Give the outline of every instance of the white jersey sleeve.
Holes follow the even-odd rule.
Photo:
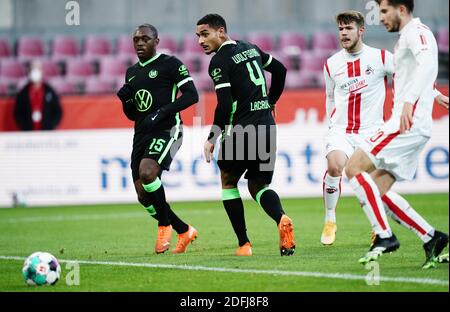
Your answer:
[[[436,60],[433,54],[433,50],[428,42],[431,41],[428,34],[425,31],[421,33],[413,32],[408,36],[406,36],[408,48],[411,50],[416,62],[416,66],[410,78],[410,82],[407,84],[406,91],[405,101],[413,104],[417,101],[424,90],[429,84],[431,79],[433,79],[433,84],[437,76],[438,67],[436,63]]]
[[[394,57],[392,53],[386,50],[382,50],[385,52],[383,52],[385,56],[384,57],[384,62],[385,74],[388,76],[392,76],[394,73]]]
[[[419,18],[413,18],[400,32],[400,36],[395,48],[394,58],[395,70],[395,76],[394,105],[392,117],[399,122],[404,103],[410,103],[414,105],[413,122],[413,126],[424,136],[431,136],[432,128],[432,113],[434,100],[437,95],[434,85],[437,77],[438,69],[438,49],[436,40],[432,32],[426,25],[422,24]]]
[[[335,83],[333,79],[331,79],[330,74],[327,63],[325,63],[323,71],[325,81],[326,89],[326,114],[327,118],[331,118],[332,112],[335,107],[334,90],[335,92]]]

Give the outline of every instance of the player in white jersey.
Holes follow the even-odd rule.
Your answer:
[[[407,214],[409,205],[404,199],[386,197],[395,182],[413,178],[417,168],[419,154],[431,136],[433,100],[436,94],[434,88],[438,67],[438,54],[436,41],[431,31],[412,15],[414,4],[414,0],[377,0],[380,6],[380,19],[389,32],[400,32],[400,36],[394,52],[394,104],[392,116],[382,127],[369,138],[364,141],[350,158],[345,169],[346,174],[371,224],[376,237],[367,254],[358,261],[363,264],[375,260],[383,253],[394,251],[399,248],[399,243],[389,225],[383,205],[383,201],[395,200],[394,205],[401,215]],[[422,236],[426,257],[423,268],[435,267],[439,255],[448,243],[448,235],[438,231],[426,224],[417,224],[416,220],[424,219],[417,215],[421,219],[411,218],[411,225],[419,225],[423,231]]]
[[[341,181],[343,169],[347,162],[357,147],[383,125],[384,105],[388,76],[392,76],[394,68],[393,56],[390,52],[370,47],[363,43],[364,25],[364,16],[358,11],[346,11],[337,15],[336,20],[339,31],[339,38],[343,49],[328,59],[324,67],[324,75],[326,83],[326,108],[329,121],[329,131],[326,137],[327,172],[325,174],[323,182],[323,192],[325,208],[325,223],[321,237],[321,243],[325,245],[332,245],[335,240],[337,227],[336,222],[336,208],[341,190]],[[413,230],[424,240],[428,239],[427,233],[432,230],[431,226],[410,207],[405,213],[393,206],[397,202],[406,202],[400,195],[390,192],[382,199],[387,213],[400,223]],[[436,90],[437,101],[446,99]]]

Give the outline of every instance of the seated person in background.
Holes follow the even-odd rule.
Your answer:
[[[33,61],[30,68],[29,81],[17,94],[14,110],[14,117],[19,129],[24,131],[39,130],[52,130],[56,128],[60,122],[62,117],[62,110],[58,96],[52,87],[43,80],[42,64],[38,61]]]

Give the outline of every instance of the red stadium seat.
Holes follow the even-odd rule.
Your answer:
[[[163,34],[159,34],[159,37],[160,41],[157,47],[157,49],[159,52],[171,55],[176,53],[177,51],[177,44],[176,40],[172,37],[168,35]]]
[[[195,73],[191,74],[192,78],[194,79],[194,83],[197,89],[201,91],[210,91],[214,90],[214,85],[212,81],[207,72],[198,72],[200,73]]]
[[[447,28],[442,28],[438,30],[437,40],[440,53],[441,52],[445,53],[449,53],[449,29]]]
[[[299,33],[293,32],[284,32],[280,34],[279,43],[279,49],[285,53],[290,54],[297,54],[306,49],[307,47],[307,42],[305,37]]]
[[[83,79],[90,76],[94,74],[94,70],[93,66],[89,61],[77,58],[75,59],[68,59],[66,65],[66,76],[68,79],[77,80]]]
[[[231,33],[230,35],[229,33],[229,37],[233,40],[235,41],[239,40],[243,40],[244,39],[242,35],[235,33]]]
[[[27,60],[32,58],[36,58],[43,57],[44,55],[44,43],[41,38],[28,36],[24,36],[24,37],[19,38],[17,44],[17,55],[19,59],[23,60]]]
[[[88,94],[97,94],[114,93],[115,91],[115,85],[114,81],[110,80],[102,79],[98,77],[91,77],[86,80],[85,85],[85,93]]]
[[[109,78],[116,78],[118,77],[124,79],[126,72],[127,68],[125,63],[126,62],[122,60],[115,57],[109,56],[110,57],[106,57],[99,59],[99,75],[100,77]]]
[[[1,81],[0,82],[0,96],[5,96],[9,94],[9,86],[8,84]]]
[[[125,76],[121,77],[117,77],[113,79],[110,79],[113,83],[116,92],[122,87],[125,82]]]
[[[323,72],[318,72],[315,74],[315,78],[316,86],[321,88],[325,88],[326,85],[324,77]]]
[[[84,52],[83,57],[88,60],[98,59],[111,53],[111,43],[109,39],[105,37],[94,35],[90,35],[86,37],[84,44]]]
[[[61,77],[55,77],[53,78],[47,80],[47,81],[51,87],[53,87],[57,93],[62,95],[69,94],[73,94],[78,93],[78,89],[77,84]]]
[[[200,56],[201,67],[201,71],[209,72],[208,71],[210,62],[213,55],[213,54],[208,55],[204,54]]]
[[[20,91],[20,89],[24,87],[28,82],[28,78],[20,78],[22,79],[14,80],[4,80],[4,79],[0,81],[0,96],[12,96],[16,94]]]
[[[52,58],[56,60],[66,59],[67,58],[76,57],[78,54],[78,45],[77,40],[73,38],[68,36],[57,36],[53,39],[52,44]]]
[[[20,91],[21,89],[25,87],[25,85],[27,85],[30,81],[27,77],[23,77],[23,78],[18,79],[16,85],[16,92]]]
[[[262,33],[250,33],[247,37],[248,42],[249,42],[258,46],[259,48],[265,52],[269,52],[273,50],[273,39],[270,35]]]
[[[124,63],[128,67],[134,64],[138,61],[138,59],[135,52],[132,39],[130,35],[125,35],[118,38],[117,45],[117,53],[114,57]]]
[[[44,60],[41,60],[43,73],[44,78],[49,78],[53,77],[61,75],[60,74],[60,68],[57,62],[53,60],[46,59],[42,59]]]
[[[316,76],[314,72],[300,71],[291,71],[287,73],[285,85],[287,90],[288,89],[293,89],[310,87],[314,87],[315,85],[315,78]]]
[[[10,57],[11,55],[11,51],[10,47],[9,42],[6,38],[0,38],[0,58],[6,57]]]
[[[190,33],[186,34],[185,35],[182,42],[181,53],[195,53],[199,54],[204,53],[203,49],[201,47],[198,42],[198,38]]]
[[[179,55],[179,58],[188,69],[190,73],[196,73],[201,71],[202,69],[201,54],[197,53],[184,53]]]
[[[317,50],[334,51],[338,49],[338,46],[337,33],[331,32],[326,32],[320,31],[313,34],[312,43],[312,48],[313,50]]]
[[[119,37],[117,41],[117,55],[120,56],[131,56],[135,57],[136,53],[134,49],[132,37],[129,35],[122,35],[124,36]]]
[[[0,79],[4,81],[7,80],[18,80],[18,79],[26,77],[26,72],[25,68],[21,62],[19,60],[10,58],[6,58],[4,59],[0,59]]]
[[[298,66],[299,61],[298,60],[298,56],[292,56],[286,53],[282,52],[272,52],[271,55],[279,61],[285,66],[288,71],[293,70],[298,70],[299,64]]]
[[[303,51],[300,56],[300,69],[301,71],[312,72],[318,72],[322,73],[323,71],[323,67],[325,62],[330,55],[331,51],[324,51],[320,50],[322,51]]]
[[[269,90],[271,85],[272,75],[270,73],[266,72],[263,74],[265,74],[265,78],[266,82],[267,91]]]

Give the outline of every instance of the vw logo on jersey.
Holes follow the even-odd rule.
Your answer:
[[[140,89],[140,90],[136,92],[135,96],[136,106],[138,110],[138,111],[143,112],[147,111],[151,106],[152,104],[152,96],[150,92],[148,90],[144,89]]]
[[[157,77],[158,73],[158,71],[156,70],[151,70],[149,73],[149,78],[153,78],[152,79]]]

